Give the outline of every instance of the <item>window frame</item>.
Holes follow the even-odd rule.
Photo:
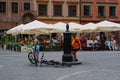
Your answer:
[[[106,17],[106,6],[104,5],[98,5],[97,8],[97,16],[100,17]],[[104,7],[104,11],[103,15],[99,15],[99,7]]]
[[[12,2],[12,6],[11,7],[12,7],[12,14],[18,14],[18,2]],[[14,6],[13,4],[15,4]],[[17,6],[16,5],[17,5]],[[17,9],[17,10],[16,10]]]
[[[83,16],[91,16],[92,13],[92,9],[91,5],[89,5],[85,4],[84,6],[83,4]],[[90,8],[89,13],[88,15],[85,15],[85,8],[84,10],[85,6],[89,6],[89,10]]]
[[[27,3],[28,2],[24,3],[24,11],[30,11],[30,3]],[[25,3],[27,6],[25,6]],[[29,7],[28,6],[29,5]],[[29,8],[29,9],[28,8]]]
[[[38,16],[47,16],[47,7],[49,5],[45,4],[38,4]],[[40,6],[44,6],[46,9],[46,10],[43,11],[45,12],[40,13]],[[43,9],[43,8],[42,7],[42,9]]]
[[[109,17],[117,17],[117,5],[109,5]],[[110,15],[110,7],[115,7],[115,15],[113,16]]]
[[[68,16],[71,17],[76,17],[77,15],[77,5],[68,5]],[[73,7],[75,7],[75,16],[72,12],[72,14],[70,14],[70,8],[71,6],[73,12]]]
[[[54,4],[53,7],[53,16],[57,16],[61,17],[62,15],[62,5],[60,4]],[[55,6],[57,6],[61,7],[61,9],[60,12],[61,10],[60,14],[56,15],[55,14]]]
[[[1,9],[0,14],[6,13],[6,2],[0,2],[2,5],[1,4]],[[3,3],[5,4],[2,4]]]

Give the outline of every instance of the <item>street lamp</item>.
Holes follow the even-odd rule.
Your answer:
[[[62,34],[64,34],[64,45],[63,43],[64,47],[64,53],[62,57],[62,61],[63,63],[68,62],[72,62],[73,61],[71,51],[71,36],[72,34],[69,30],[69,25],[67,23],[66,27],[66,31]]]
[[[64,52],[63,50],[64,53],[62,57],[62,63],[66,63],[71,65],[75,65],[82,64],[82,62],[74,62],[72,56],[71,51],[72,53],[71,39],[72,41],[72,32],[69,31],[69,25],[67,23],[66,27],[66,31],[64,33],[64,45],[63,43],[64,47]]]

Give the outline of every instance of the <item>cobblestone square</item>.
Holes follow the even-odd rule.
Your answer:
[[[0,76],[1,80],[119,80],[120,78],[120,62],[119,64],[120,58],[120,51],[81,51],[77,52],[77,54],[79,61],[81,61],[84,63],[81,65],[74,65],[71,67],[59,67],[49,66],[39,67],[41,66],[36,67],[36,66],[31,64],[28,60],[27,55],[27,53],[14,52],[12,51],[4,50],[0,49]],[[58,60],[56,61],[61,61],[62,59],[63,52],[62,51],[58,52],[55,51],[51,52],[53,51],[49,52],[44,52],[45,54],[45,58],[50,60],[51,59]]]

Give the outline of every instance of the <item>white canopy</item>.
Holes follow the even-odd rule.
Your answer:
[[[113,22],[105,20],[103,21],[102,21],[96,24],[97,28],[96,31],[119,31],[120,29],[120,24]]]
[[[24,28],[21,28],[25,30],[26,28],[26,30],[29,29],[34,29],[44,27],[48,26],[48,24],[41,22],[37,20],[35,20],[31,22],[27,24],[26,24]]]
[[[58,23],[52,25],[52,27],[57,29],[57,32],[62,33],[60,32],[65,32],[66,30],[66,26],[67,24],[62,22],[58,22]],[[79,32],[81,30],[82,26],[82,25],[72,22],[70,22],[69,24],[68,22],[69,28],[69,30],[75,32]]]
[[[7,33],[8,34],[19,34],[20,33],[20,29],[24,27],[24,26],[25,25],[21,24],[17,26],[8,30]]]
[[[24,28],[21,28],[22,31],[21,34],[40,34],[49,33],[55,29],[49,26],[52,26],[45,23],[35,20],[25,25]]]
[[[76,32],[80,32],[82,30],[83,26],[83,25],[77,23],[71,22],[67,24],[69,24],[70,31]]]
[[[97,27],[95,23],[89,22],[91,23],[88,23],[84,25],[83,24],[82,32],[91,32],[96,31],[94,30],[98,28]]]
[[[61,33],[66,31],[66,25],[68,24],[61,22],[59,22],[55,24],[48,24],[35,20],[25,25],[22,24],[15,27],[7,31],[7,34],[20,34],[18,33],[25,34],[42,34],[46,33],[44,34],[49,33],[47,34],[52,33]],[[106,31],[119,31],[120,29],[120,24],[105,20],[103,21],[102,21],[96,24],[92,23],[90,23],[83,25],[76,23],[72,22],[68,23],[69,27],[69,30],[75,32],[90,32],[97,31],[95,32]]]
[[[63,32],[66,30],[66,23],[60,22],[56,23],[51,26],[54,28],[56,28],[58,33]]]

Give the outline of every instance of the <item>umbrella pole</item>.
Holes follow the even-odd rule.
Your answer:
[[[50,35],[50,42],[52,42],[51,33],[50,33],[49,37]]]

